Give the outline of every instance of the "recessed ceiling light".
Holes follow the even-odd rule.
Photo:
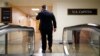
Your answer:
[[[32,8],[33,11],[39,11],[41,9],[37,8]]]

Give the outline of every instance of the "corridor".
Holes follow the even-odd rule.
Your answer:
[[[0,56],[32,56],[30,55],[37,56],[100,56],[100,0],[0,0]],[[39,31],[40,20],[36,20],[36,17],[40,11],[42,11],[41,5],[45,5],[47,6],[46,10],[53,13],[55,17],[55,19],[57,23],[57,27],[55,32],[53,32],[53,40],[52,53],[50,53],[48,49],[48,45],[47,46],[46,53],[42,53],[42,49],[41,38],[40,29]],[[75,30],[75,34],[74,32]],[[48,41],[46,42],[48,43]],[[11,26],[12,25],[14,26]]]

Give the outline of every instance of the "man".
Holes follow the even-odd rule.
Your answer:
[[[42,43],[42,53],[45,53],[46,47],[46,39],[48,39],[48,47],[50,48],[48,48],[51,53],[52,51],[52,36],[53,30],[55,33],[56,29],[56,23],[55,16],[53,15],[54,14],[46,10],[46,5],[43,5],[42,8],[41,13],[40,11],[36,17],[37,20],[40,20],[39,31],[40,29]],[[47,37],[49,38],[46,38]]]

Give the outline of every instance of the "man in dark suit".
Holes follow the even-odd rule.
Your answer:
[[[48,47],[50,48],[48,48],[51,53],[52,51],[52,41],[53,43],[52,38],[53,40],[52,36],[53,30],[55,33],[56,29],[56,22],[55,17],[53,13],[46,10],[46,5],[43,5],[42,8],[41,13],[40,11],[36,17],[37,20],[40,20],[39,31],[40,29],[42,43],[42,52],[45,53],[46,47],[46,39],[48,39]],[[49,38],[46,38],[47,37]]]

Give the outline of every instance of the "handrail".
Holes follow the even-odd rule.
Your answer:
[[[30,56],[33,55],[33,37],[35,37],[34,30],[34,28],[30,27],[23,26],[15,25],[1,25],[0,28],[0,35],[1,35],[14,31],[27,31],[28,32],[29,40],[30,40],[29,47],[29,54]],[[7,36],[6,38],[6,43],[5,41],[6,45],[6,48],[5,46],[6,50],[5,52],[6,54],[7,55],[6,51],[7,53]]]
[[[1,25],[0,27],[0,31],[1,29],[12,28],[21,28],[29,30],[33,30],[34,32],[34,28],[32,27],[23,26],[15,25]]]
[[[23,31],[29,31],[30,33],[30,31],[34,33],[34,28],[30,27],[23,26],[15,25],[4,25],[0,26],[0,35],[5,34],[3,33],[7,33],[13,31],[18,31],[16,30],[20,31],[18,30]]]
[[[86,28],[85,30],[87,30],[87,28],[89,28],[88,31],[89,29],[94,29],[96,31],[100,33],[100,25],[99,24],[92,24],[92,23],[88,23],[88,24],[80,24],[81,25],[69,26],[69,27],[64,27],[64,29],[63,29],[63,35],[65,30],[72,30],[72,31],[79,30],[80,31],[81,29]],[[69,55],[68,50],[65,50],[65,49],[67,49],[67,47],[65,47],[65,45],[64,45],[64,51],[65,51],[66,55]],[[64,36],[62,35],[62,38],[64,38]],[[99,51],[100,51],[100,48]],[[64,43],[64,41],[63,42]],[[100,39],[100,38],[99,39]],[[63,40],[64,40],[64,39]]]
[[[100,25],[99,24],[95,24],[89,23],[87,24],[83,24],[72,26],[66,27],[65,26],[63,30],[80,30],[82,28],[88,28],[95,29],[95,30],[100,32]]]
[[[0,29],[10,26],[8,25],[0,25]]]

